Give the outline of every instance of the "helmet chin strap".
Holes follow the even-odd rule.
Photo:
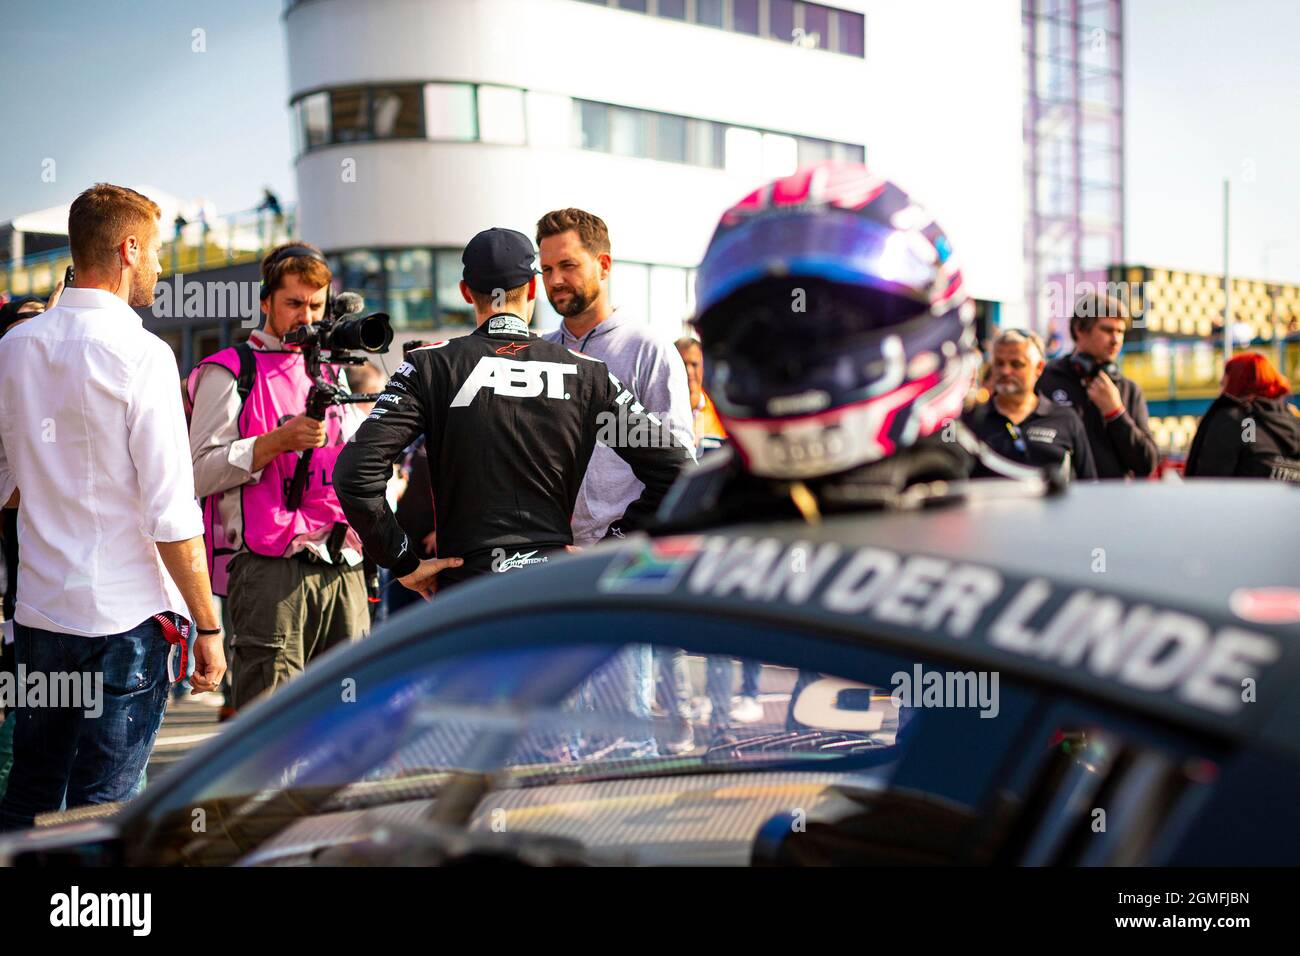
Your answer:
[[[789,485],[788,489],[791,499],[805,521],[811,525],[819,525],[821,514],[816,497],[803,481],[795,481]]]

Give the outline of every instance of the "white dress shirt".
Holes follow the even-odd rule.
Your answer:
[[[202,535],[203,523],[195,495],[177,363],[169,346],[144,328],[140,316],[115,295],[97,289],[71,288],[64,291],[56,307],[9,331],[0,341],[0,490],[17,486],[21,494],[18,522],[21,556],[15,621],[30,627],[86,636],[111,635],[132,629],[157,612],[169,610],[191,617],[157,550],[156,542],[176,542]]]

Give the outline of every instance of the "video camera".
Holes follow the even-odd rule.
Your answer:
[[[333,355],[350,351],[385,352],[394,338],[387,313],[375,313],[361,318],[357,315],[364,307],[364,300],[359,294],[346,292],[333,297],[326,316],[316,323],[302,326],[284,334],[283,343],[302,346],[305,355],[311,350],[332,353],[328,364],[363,364],[366,360],[359,356]]]
[[[351,352],[380,353],[386,351],[394,339],[389,316],[382,312],[360,317],[364,304],[364,298],[357,293],[345,292],[330,298],[325,315],[320,321],[291,330],[282,337],[283,343],[301,346],[308,375],[313,383],[309,391],[305,415],[323,423],[329,406],[377,401],[379,395],[350,393],[339,385],[325,380],[322,374],[322,365],[362,365],[368,360]],[[314,449],[306,449],[300,456],[286,502],[288,510],[296,510],[300,507]],[[329,356],[322,361],[322,353]]]

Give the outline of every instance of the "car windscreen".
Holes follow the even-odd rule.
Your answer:
[[[860,788],[884,786],[913,729],[927,716],[898,693],[898,674],[912,679],[911,663],[847,642],[836,642],[786,626],[658,613],[583,611],[507,619],[468,628],[458,634],[432,634],[327,685],[238,744],[244,751],[183,801],[172,801],[171,847],[187,859],[210,860],[214,846],[228,840],[230,854],[249,849],[296,818],[424,801],[430,814],[449,787],[480,777],[482,789],[554,787],[610,780],[630,781],[692,774],[795,773],[839,774]],[[222,837],[214,843],[210,830],[193,836],[194,811],[222,820]],[[969,707],[981,707],[979,686],[970,686]]]

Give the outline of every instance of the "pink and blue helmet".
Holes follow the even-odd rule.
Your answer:
[[[723,214],[698,271],[696,324],[705,354],[705,386],[748,471],[761,477],[791,480],[834,475],[894,454],[958,416],[979,364],[974,339],[974,306],[963,289],[962,276],[947,239],[934,220],[901,189],[858,164],[827,162],[808,167],[757,189]]]

